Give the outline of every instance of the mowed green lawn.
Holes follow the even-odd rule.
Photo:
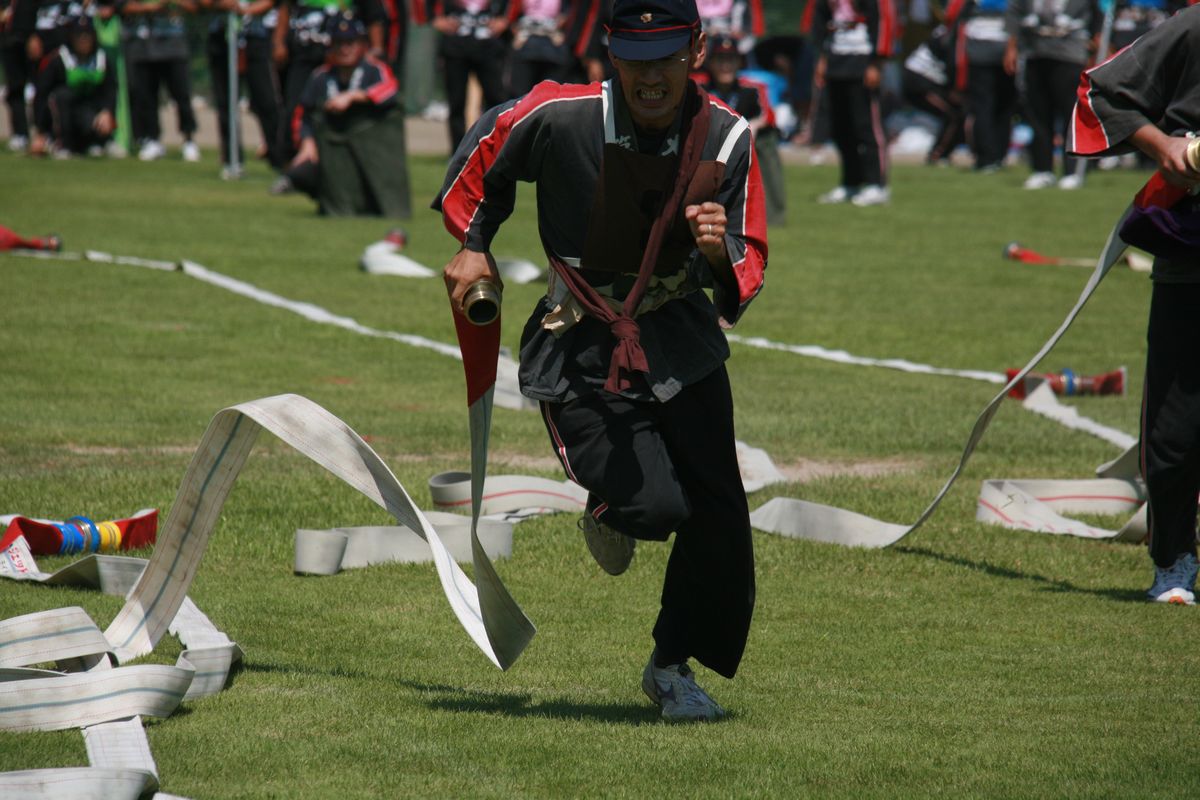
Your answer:
[[[230,498],[189,595],[247,654],[227,690],[147,726],[164,791],[193,798],[438,797],[1188,797],[1200,791],[1196,681],[1200,611],[1144,603],[1151,570],[1143,547],[1002,530],[973,521],[979,480],[991,477],[1088,477],[1116,448],[1009,405],[1001,411],[963,478],[927,526],[888,551],[855,550],[755,533],[759,605],[745,659],[735,681],[699,674],[732,718],[714,726],[664,726],[638,689],[668,547],[643,545],[627,575],[611,579],[592,562],[569,516],[522,522],[500,574],[540,631],[521,659],[504,674],[476,650],[450,613],[431,565],[385,565],[320,579],[291,574],[294,529],[388,523],[385,513],[264,433]],[[151,505],[167,512],[194,447],[214,412],[240,401],[289,391],[312,397],[366,436],[424,508],[429,475],[469,462],[462,365],[443,355],[310,322],[175,273],[0,255],[0,382],[0,513],[111,519]],[[1076,300],[1086,269],[1016,265],[999,257],[1010,239],[1054,255],[1093,256],[1143,175],[1094,174],[1083,192],[1022,192],[1023,169],[992,176],[897,166],[890,208],[818,207],[811,199],[836,181],[834,168],[788,168],[789,226],[772,230],[768,281],[737,333],[955,368],[999,371],[1024,364]],[[454,341],[441,281],[366,276],[355,266],[363,247],[388,231],[388,221],[318,219],[304,198],[268,198],[269,174],[257,165],[242,183],[221,183],[209,152],[205,164],[0,159],[0,223],[26,233],[60,232],[69,248],[174,260],[182,258],[378,328]],[[752,507],[783,494],[838,505],[897,522],[912,521],[942,485],[993,385],[823,362],[734,344],[731,362],[739,435],[793,474],[819,477],[754,493]],[[1045,366],[1091,373],[1128,365],[1128,396],[1070,400],[1085,416],[1136,433],[1149,280],[1119,267]],[[537,414],[496,409],[491,471],[560,477]],[[87,764],[80,733],[0,734],[0,771]],[[0,584],[0,617],[80,604],[104,627],[121,602],[92,592]],[[421,210],[408,223],[409,255],[436,268],[456,250],[435,213]],[[540,260],[531,190],[524,193],[494,252]],[[509,286],[504,341],[513,348],[538,286]],[[444,163],[428,157],[412,161],[417,206],[433,197]],[[167,636],[147,662],[173,663],[179,643]]]

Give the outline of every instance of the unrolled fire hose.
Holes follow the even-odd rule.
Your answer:
[[[117,799],[151,796],[157,787],[156,770],[138,716],[169,716],[181,700],[219,691],[240,651],[185,597],[225,501],[262,427],[369,498],[427,541],[446,597],[460,623],[483,653],[502,670],[512,665],[535,631],[496,573],[478,536],[478,502],[472,523],[470,545],[476,584],[463,573],[433,526],[375,452],[355,432],[323,408],[300,396],[280,395],[225,408],[213,418],[189,466],[150,560],[143,567],[121,557],[91,556],[50,577],[36,571],[27,552],[7,551],[0,572],[47,583],[66,582],[81,574],[107,591],[127,591],[126,604],[103,633],[79,608],[42,612],[0,622],[0,730],[17,731],[83,728],[92,767],[0,773],[0,796]],[[168,629],[178,634],[187,648],[176,666],[118,666],[151,651]],[[477,421],[487,422],[491,411],[490,389],[472,405],[473,453],[479,452]],[[60,671],[27,668],[50,661],[56,661]]]
[[[1132,205],[1124,211],[1111,232],[1095,267],[1075,304],[1058,328],[1030,360],[985,407],[974,424],[957,466],[934,498],[914,523],[907,525],[885,522],[851,511],[798,499],[780,497],[772,499],[751,513],[751,521],[754,528],[790,537],[853,546],[880,548],[893,545],[920,527],[935,511],[959,477],[1009,391],[1016,385],[1051,351],[1074,321],[1101,281],[1123,254],[1127,246],[1117,234],[1132,209]]]

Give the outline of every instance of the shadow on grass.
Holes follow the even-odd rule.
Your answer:
[[[894,548],[896,552],[932,559],[945,563],[981,572],[985,574],[1006,579],[1027,581],[1040,585],[1043,591],[1084,594],[1120,602],[1146,603],[1145,592],[1135,589],[1094,589],[1077,586],[1068,582],[993,564],[986,561],[976,561],[959,556],[951,555],[923,548],[902,546]]]
[[[636,726],[661,723],[659,710],[647,703],[583,703],[566,699],[534,700],[533,695],[523,692],[496,692],[475,690],[444,684],[430,684],[339,668],[319,669],[303,666],[288,666],[277,664],[249,663],[243,662],[231,670],[230,685],[240,672],[306,674],[358,680],[386,681],[391,685],[401,685],[415,692],[430,709],[460,713],[499,714],[516,718],[534,718],[589,721]]]
[[[431,685],[401,680],[401,684],[425,695],[424,701],[431,709],[456,712],[498,714],[518,718],[534,718],[590,721],[638,726],[659,723],[659,710],[646,704],[616,703],[583,703],[566,699],[534,700],[531,694],[520,692],[494,692],[470,690],[444,685]]]

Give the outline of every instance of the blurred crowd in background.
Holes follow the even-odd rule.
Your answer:
[[[157,159],[167,156],[159,123],[163,94],[174,108],[185,161],[203,160],[195,139],[197,92],[219,117],[221,176],[235,179],[248,157],[265,159],[279,173],[272,192],[306,191],[325,213],[406,216],[409,210],[404,117],[412,114],[445,121],[449,152],[460,142],[473,113],[468,98],[478,97],[484,108],[524,94],[538,81],[587,82],[611,76],[604,29],[611,0],[0,0],[0,51],[12,151],[59,159],[79,155]],[[694,77],[753,122],[774,225],[784,221],[781,149],[796,148],[814,162],[837,157],[843,170],[839,184],[818,200],[870,205],[889,202],[888,163],[892,153],[919,155],[935,166],[955,160],[986,174],[1029,160],[1028,189],[1081,187],[1085,174],[1059,148],[1082,71],[1167,18],[1183,0],[1022,0],[824,0],[697,0],[711,51],[705,72]],[[261,131],[259,151],[245,154],[234,106],[247,106]],[[1110,161],[1104,167],[1137,165]]]

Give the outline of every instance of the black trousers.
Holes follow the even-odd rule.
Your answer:
[[[1017,94],[1014,79],[1005,72],[1002,65],[969,64],[968,107],[970,131],[975,167],[979,169],[1000,166],[1004,161],[1010,141]]]
[[[1200,305],[1200,284],[1154,283],[1148,329],[1148,350],[1144,389],[1141,440],[1141,462],[1149,496],[1150,555],[1157,566],[1170,567],[1181,553],[1196,553],[1197,498],[1200,493],[1200,316],[1195,312]]]
[[[887,142],[882,123],[878,90],[869,90],[860,78],[846,79],[827,79],[825,88],[828,95],[833,140],[840,154],[842,178],[841,185],[851,187],[873,184],[885,186],[887,167]]]
[[[93,123],[96,117],[104,108],[95,97],[79,96],[67,86],[61,86],[52,92],[48,99],[48,109],[51,120],[50,129],[55,140],[73,153],[84,153],[91,145],[102,145],[108,141],[109,136],[102,136],[94,130]]]
[[[485,111],[507,100],[504,88],[503,74],[505,58],[504,44],[496,39],[478,40],[462,37],[443,37],[441,51],[444,62],[444,79],[448,110],[448,128],[451,141],[451,152],[456,150],[466,133],[465,114],[469,76],[474,73],[481,86],[483,94],[483,107]]]
[[[551,80],[561,83],[569,82],[571,75],[571,69],[569,64],[562,64],[550,61],[525,59],[513,57],[511,61],[510,90],[511,96],[516,97],[525,95],[536,85],[545,80]]]
[[[244,79],[248,92],[251,110],[259,121],[263,141],[268,148],[268,160],[275,169],[282,169],[285,165],[281,151],[282,142],[280,136],[282,97],[276,71],[271,56],[271,42],[269,38],[246,38],[244,51],[245,57]],[[206,49],[215,104],[218,114],[223,164],[232,162],[229,138],[228,46],[224,31],[208,36]],[[235,130],[238,137],[239,163],[245,163],[241,151],[241,133]]]
[[[9,109],[11,133],[15,136],[29,136],[29,124],[25,96],[25,87],[32,79],[31,67],[26,57],[25,44],[21,43],[0,45],[0,65],[4,70],[6,85],[6,103]]]
[[[296,155],[298,144],[293,135],[301,96],[307,82],[313,71],[324,62],[324,53],[315,51],[311,48],[290,44],[289,49],[289,60],[286,67],[283,88],[283,117],[279,126],[278,150],[284,162],[288,162]]]
[[[1035,172],[1053,172],[1053,158],[1055,134],[1065,136],[1067,126],[1071,120],[1076,100],[1076,93],[1083,65],[1050,59],[1030,59],[1025,62],[1023,85],[1023,102],[1026,118],[1034,133],[1030,151],[1032,167]],[[1074,171],[1075,158],[1063,157],[1063,174],[1070,174]]]
[[[605,391],[564,403],[542,403],[543,416],[550,438],[568,476],[589,491],[588,513],[617,530],[640,540],[666,540],[672,531],[676,533],[663,584],[660,611],[652,633],[660,654],[669,654],[672,661],[691,657],[726,677],[734,676],[744,650],[755,601],[753,554],[748,508],[736,457],[732,397],[724,365],[665,403],[630,401]]]
[[[134,60],[129,63],[129,79],[132,133],[136,141],[161,139],[161,128],[159,118],[159,87],[164,85],[177,110],[179,131],[188,139],[196,130],[197,124],[192,105],[192,92],[188,61],[184,59],[164,60]]]

